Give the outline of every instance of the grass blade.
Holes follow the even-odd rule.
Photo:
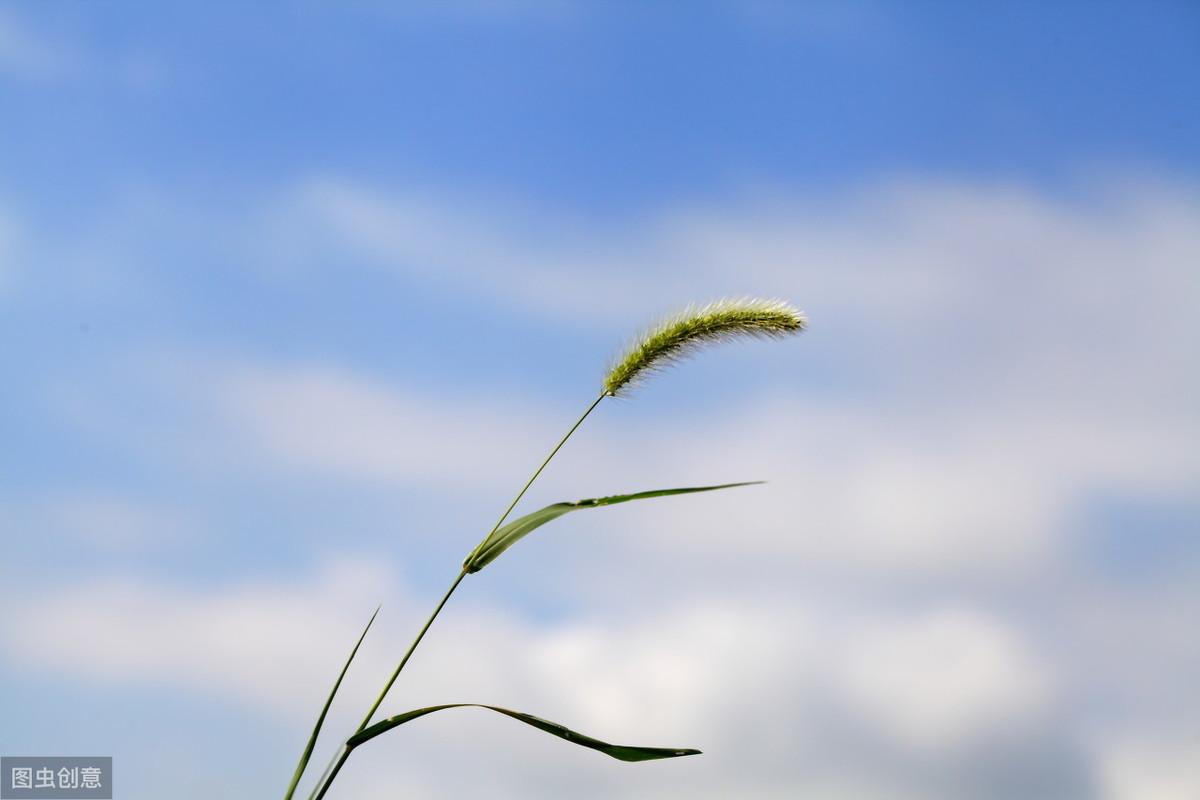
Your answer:
[[[502,714],[572,743],[601,752],[615,759],[632,762],[679,757],[700,754],[700,750],[676,748],[642,747],[610,744],[571,730],[561,725],[528,714],[494,706],[471,703],[459,703],[434,706],[410,711],[379,722],[365,729],[348,740],[347,747],[354,748],[384,733],[412,720],[434,712],[452,708],[473,707],[487,709]]]
[[[762,481],[753,481],[710,486],[656,490],[624,495],[618,495],[552,504],[515,520],[497,529],[480,543],[464,562],[464,570],[469,573],[477,572],[522,538],[537,528],[567,513],[578,510],[618,504],[635,500],[716,490],[758,484]]]
[[[304,750],[301,756],[286,794],[284,800],[291,800],[299,782],[309,762],[321,729],[336,694],[350,666],[375,619],[381,608],[377,607],[353,648],[327,698]]]

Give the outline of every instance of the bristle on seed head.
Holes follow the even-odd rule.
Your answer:
[[[807,322],[803,314],[785,301],[749,299],[722,299],[700,307],[691,307],[658,323],[637,339],[613,364],[604,381],[604,393],[609,396],[617,396],[624,393],[651,374],[674,364],[706,345],[744,337],[761,338],[779,338],[805,330]]]

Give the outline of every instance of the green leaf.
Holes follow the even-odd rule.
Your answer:
[[[667,489],[581,500],[574,502],[556,503],[519,518],[496,530],[482,541],[464,561],[463,569],[469,573],[477,572],[522,538],[537,528],[567,513],[578,510],[617,504],[635,500],[673,495],[703,492],[762,483],[761,480],[702,487]]]
[[[337,692],[350,666],[375,619],[381,608],[377,607],[352,650],[341,671],[321,711],[294,773],[286,794],[284,800],[291,800],[310,759],[323,724]]]
[[[575,744],[596,750],[617,759],[631,762],[661,759],[700,754],[699,750],[692,749],[641,747],[610,744],[579,733],[552,722],[527,714],[495,706],[471,703],[460,703],[434,706],[410,711],[376,723],[350,738],[346,743],[349,748],[354,748],[398,726],[425,715],[450,708],[472,707],[488,709],[517,720]]]

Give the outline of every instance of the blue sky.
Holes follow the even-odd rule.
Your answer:
[[[0,423],[0,753],[113,754],[123,797],[258,797],[281,790],[308,723],[364,617],[381,600],[385,610],[330,724],[350,727],[426,610],[534,464],[591,398],[613,352],[656,315],[725,295],[783,296],[807,310],[813,327],[796,341],[722,348],[660,378],[628,401],[604,405],[531,493],[527,505],[668,485],[768,478],[767,487],[616,508],[545,530],[465,585],[407,674],[391,709],[465,700],[509,704],[611,740],[700,746],[704,758],[630,768],[466,711],[422,723],[351,762],[341,796],[638,797],[962,797],[1196,797],[1200,587],[1195,309],[1200,298],[1200,12],[1189,3],[645,4],[458,0],[440,4],[0,4],[0,358],[8,367]]]

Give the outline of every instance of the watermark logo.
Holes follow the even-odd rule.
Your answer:
[[[73,798],[112,800],[112,757],[0,757],[0,800],[37,800],[55,798],[61,800]]]

